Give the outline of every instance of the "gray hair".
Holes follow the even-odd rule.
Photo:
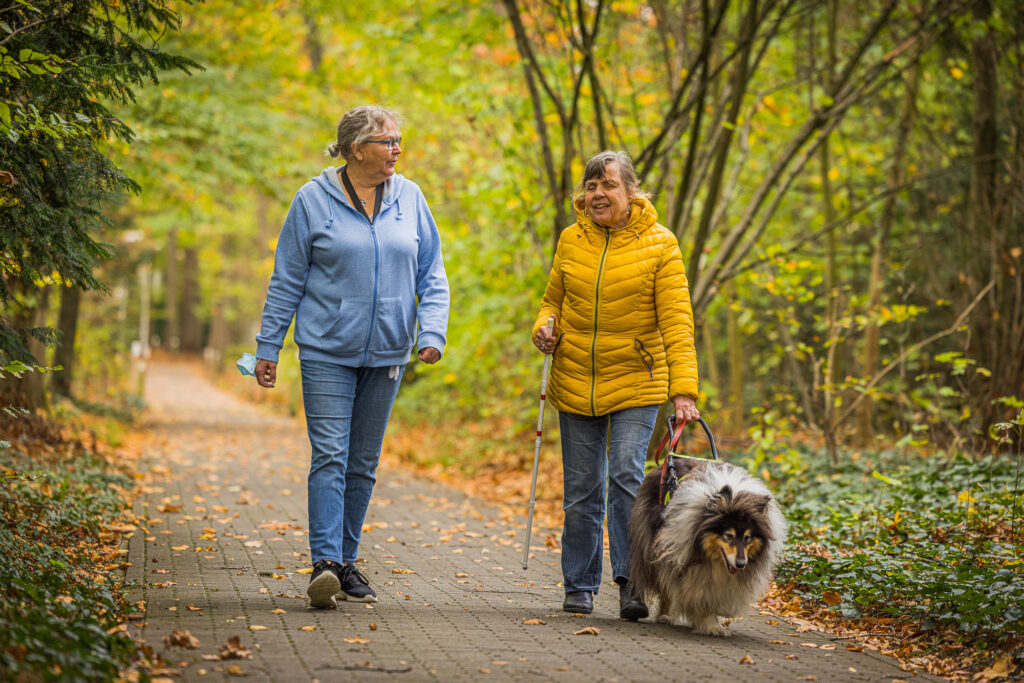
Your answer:
[[[627,193],[630,198],[641,196],[646,198],[649,194],[642,190],[635,170],[627,154],[621,151],[602,151],[591,158],[586,165],[579,193],[582,194],[587,182],[592,179],[601,179],[605,177],[606,168],[609,163],[618,163],[620,176],[627,189]]]
[[[347,160],[352,152],[353,145],[362,143],[374,136],[381,135],[389,121],[399,126],[402,121],[401,117],[398,113],[383,107],[375,105],[363,105],[354,108],[345,113],[339,122],[337,128],[337,140],[328,146],[327,152],[332,158],[340,156]]]

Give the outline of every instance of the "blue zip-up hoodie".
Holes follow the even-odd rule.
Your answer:
[[[294,336],[301,360],[323,361],[353,367],[406,365],[413,346],[444,350],[450,298],[441,249],[439,233],[422,192],[416,184],[397,173],[386,180],[380,210],[372,225],[348,201],[337,177],[338,169],[331,166],[298,190],[292,202],[277,244],[274,268],[263,311],[261,331],[257,336],[257,358],[276,362],[293,315],[296,319]]]

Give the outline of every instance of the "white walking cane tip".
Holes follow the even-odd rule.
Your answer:
[[[544,363],[541,387],[538,419],[535,443],[533,466],[526,535],[523,553],[523,570],[527,570],[528,566],[529,553],[536,494],[536,487],[538,474],[539,454],[541,445],[544,413],[547,386],[551,359],[551,355],[546,353]],[[550,315],[547,322],[547,329],[550,335],[554,332],[555,316]]]

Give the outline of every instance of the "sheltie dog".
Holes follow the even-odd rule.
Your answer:
[[[649,603],[654,597],[658,599],[657,621],[692,626],[697,634],[728,636],[728,630],[719,624],[717,616],[731,617],[740,615],[748,605],[764,596],[781,556],[787,525],[776,501],[763,482],[749,475],[744,469],[722,462],[678,457],[674,459],[678,483],[667,505],[663,505],[660,467],[647,474],[639,490],[631,514],[629,530],[630,562],[629,585],[633,594]]]

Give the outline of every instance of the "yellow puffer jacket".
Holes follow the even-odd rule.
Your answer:
[[[656,210],[646,198],[633,198],[627,227],[612,231],[596,225],[585,215],[582,198],[575,203],[577,223],[565,229],[560,236],[543,301],[533,329],[533,336],[552,314],[557,315],[556,332],[557,342],[547,392],[553,406],[561,411],[596,416],[633,407],[659,404],[678,394],[698,398],[693,318],[687,283],[677,239],[668,229],[658,224]]]

